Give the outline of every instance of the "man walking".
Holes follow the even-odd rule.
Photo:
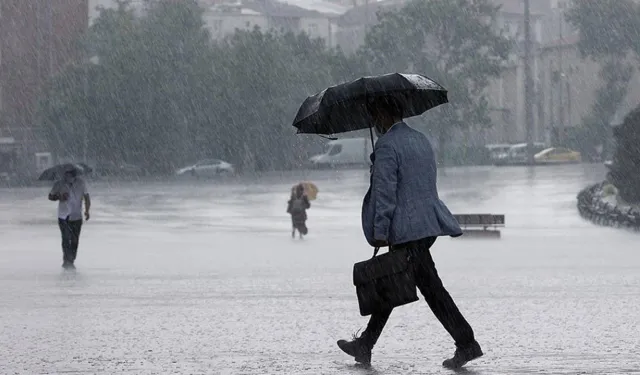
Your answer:
[[[61,233],[62,240],[63,260],[62,267],[66,269],[75,269],[74,263],[76,259],[80,233],[83,222],[82,212],[83,200],[85,208],[84,214],[85,220],[89,220],[90,216],[89,212],[91,203],[88,191],[84,180],[77,176],[77,169],[70,167],[64,171],[64,177],[55,183],[48,197],[49,201],[58,201],[58,222]]]
[[[456,349],[453,357],[444,361],[443,366],[454,369],[463,367],[467,362],[484,355],[474,336],[474,332],[443,285],[430,253],[430,248],[439,236],[460,236],[462,232],[457,222],[446,206],[439,198],[436,186],[437,168],[433,149],[427,137],[403,122],[399,103],[391,99],[375,99],[368,102],[367,106],[378,137],[371,159],[373,164],[370,187],[364,199],[362,213],[362,224],[366,239],[374,247],[390,247],[390,251],[406,249],[409,254],[416,284],[434,314],[455,341]],[[392,309],[373,312],[366,329],[361,336],[351,341],[339,340],[337,344],[346,353],[354,357],[357,362],[370,364],[371,353],[392,311]]]

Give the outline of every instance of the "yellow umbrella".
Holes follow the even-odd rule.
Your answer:
[[[304,191],[307,196],[309,200],[315,200],[317,196],[317,194],[319,190],[315,184],[311,182],[300,182],[300,183],[293,186],[292,188],[292,192],[295,191],[296,186],[301,185],[304,187]]]

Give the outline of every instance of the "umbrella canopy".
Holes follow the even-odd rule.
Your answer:
[[[367,101],[372,98],[391,97],[401,108],[403,118],[413,117],[421,114],[432,108],[448,102],[446,89],[425,75],[393,73],[379,76],[366,77],[347,83],[330,87],[315,95],[307,98],[299,109],[292,126],[298,128],[298,133],[329,135],[369,128],[372,126],[367,109]]]
[[[40,181],[53,181],[61,179],[66,171],[76,171],[76,173],[80,175],[84,174],[84,175],[88,174],[92,172],[92,168],[84,163],[63,163],[65,164],[60,164],[47,169],[42,172],[38,179]]]
[[[311,182],[304,181],[292,186],[292,193],[294,192],[297,186],[303,186],[305,195],[306,195],[309,200],[314,200],[317,198],[317,194],[319,190],[315,184]]]

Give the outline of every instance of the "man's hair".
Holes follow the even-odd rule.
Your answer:
[[[73,168],[69,168],[65,170],[64,173],[69,175],[73,177],[76,177],[78,173],[77,169]]]
[[[397,118],[403,118],[403,107],[400,101],[396,98],[392,96],[375,96],[367,99],[367,106],[370,111],[375,108],[379,111],[383,111],[392,117]]]

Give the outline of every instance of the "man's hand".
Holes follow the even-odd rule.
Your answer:
[[[375,240],[374,243],[374,247],[388,247],[389,245],[387,241],[381,240]]]
[[[48,199],[51,201],[55,201],[59,200],[59,195],[57,194],[49,194]]]
[[[87,222],[90,218],[90,214],[89,211],[85,211],[84,216],[85,214],[85,219]]]

